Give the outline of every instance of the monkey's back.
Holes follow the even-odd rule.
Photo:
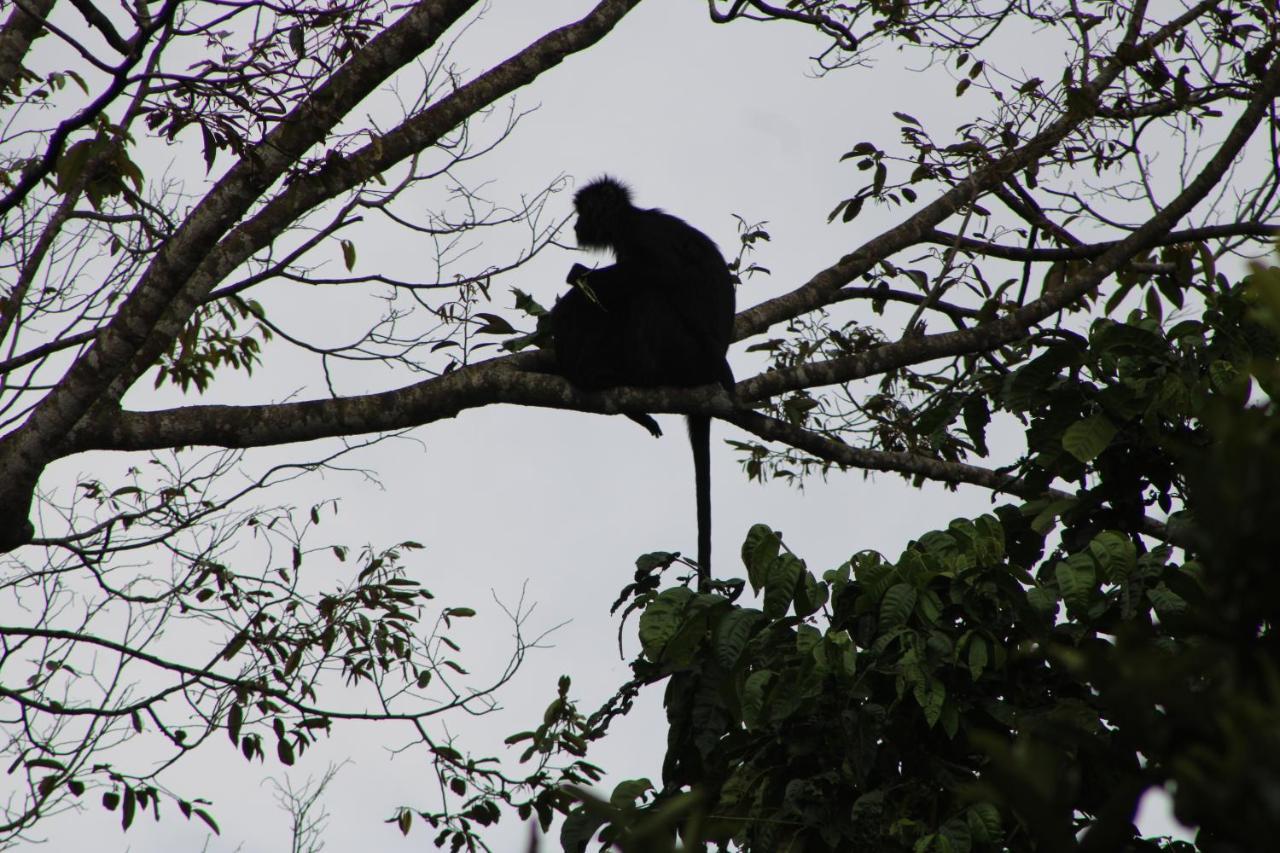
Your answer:
[[[733,279],[721,252],[709,237],[680,218],[657,209],[635,210],[627,244],[618,248],[619,267],[645,271],[631,283],[647,293],[640,299],[646,304],[636,305],[640,337],[657,345],[667,354],[659,361],[657,385],[690,386],[719,382],[729,387],[733,380],[725,356],[732,339],[733,318],[736,312]]]

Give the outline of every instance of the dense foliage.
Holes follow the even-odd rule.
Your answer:
[[[613,797],[618,811],[584,807],[565,828],[566,849],[577,849],[603,821],[613,822],[605,837],[625,838],[653,812],[692,837],[752,850],[1050,851],[1191,850],[1187,842],[1138,838],[1132,822],[1140,796],[1153,787],[1170,790],[1179,819],[1198,830],[1197,847],[1206,851],[1259,851],[1280,825],[1280,664],[1275,633],[1280,587],[1274,556],[1280,548],[1280,410],[1269,401],[1280,386],[1280,269],[1271,267],[1234,286],[1206,291],[1200,317],[1163,323],[1137,310],[1124,322],[1098,320],[1087,335],[1057,334],[1034,360],[1003,376],[987,376],[974,398],[1025,423],[1028,451],[1021,478],[1078,482],[1073,493],[1016,504],[924,534],[893,560],[866,550],[818,577],[767,525],[754,527],[742,546],[742,561],[760,606],[738,604],[740,583],[711,594],[641,582],[638,678],[665,680],[670,733],[661,786],[624,782]],[[1147,507],[1183,506],[1155,542],[1142,525]],[[642,565],[641,580],[670,562]],[[658,849],[630,840],[622,849]]]

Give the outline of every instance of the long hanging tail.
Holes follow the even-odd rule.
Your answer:
[[[694,464],[698,537],[697,543],[698,585],[700,591],[705,591],[711,577],[711,508],[710,485],[710,417],[697,415],[687,417],[688,429]]]

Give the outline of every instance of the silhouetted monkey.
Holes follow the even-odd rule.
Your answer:
[[[731,391],[734,380],[725,356],[731,340],[735,306],[733,278],[722,255],[711,239],[682,220],[657,209],[641,209],[632,204],[629,188],[607,175],[587,184],[575,195],[576,235],[581,248],[612,251],[616,263],[593,271],[575,263],[567,281],[576,285],[556,302],[550,317],[558,369],[570,382],[588,391],[620,386],[658,387],[663,386],[690,387],[718,383]],[[687,417],[694,462],[698,531],[698,559],[700,586],[710,577],[710,526],[709,417],[700,415]],[[636,417],[638,422],[654,430],[652,418]]]

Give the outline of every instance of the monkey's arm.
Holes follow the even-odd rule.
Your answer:
[[[661,438],[663,435],[661,428],[653,417],[647,414],[628,414],[627,417],[647,430],[652,435],[656,438]]]

